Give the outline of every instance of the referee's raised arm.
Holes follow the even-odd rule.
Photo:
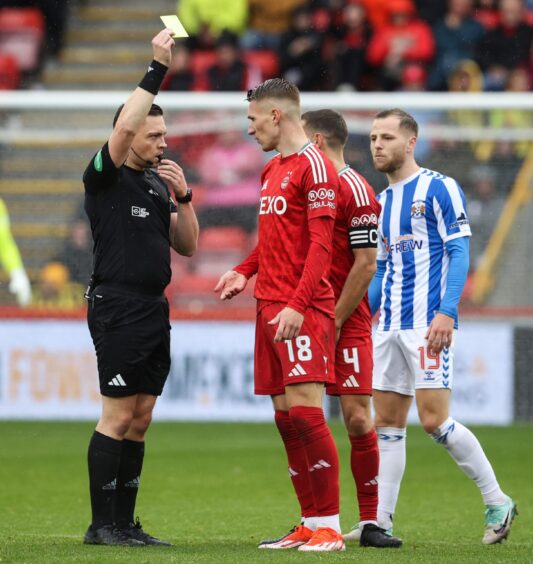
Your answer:
[[[152,39],[153,59],[149,66],[145,75],[137,87],[129,97],[121,110],[109,140],[109,152],[115,166],[120,167],[126,160],[134,137],[144,121],[158,92],[172,58],[171,50],[174,43],[171,29],[163,29]]]

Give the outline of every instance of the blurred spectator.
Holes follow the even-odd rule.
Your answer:
[[[255,231],[257,220],[257,205],[259,198],[259,190],[257,175],[263,165],[262,153],[237,130],[227,130],[220,134],[217,142],[205,151],[200,159],[198,166],[204,190],[202,205],[198,212],[199,222],[202,227],[233,225],[239,225],[248,232]]]
[[[248,17],[248,0],[178,0],[177,9],[177,15],[191,37],[191,42],[196,48],[209,49],[213,48],[217,38],[225,29],[240,36],[246,28]]]
[[[497,6],[498,0],[477,0],[474,12],[474,18],[488,30],[495,28],[498,24],[500,19],[498,8]]]
[[[524,164],[524,158],[518,154],[515,148],[515,144],[509,141],[499,140],[495,144],[491,145],[490,164],[498,173],[498,179],[497,184],[499,193],[507,195],[513,189],[519,172]],[[531,150],[531,140],[528,144],[528,149]]]
[[[531,79],[529,74],[526,68],[520,67],[512,70],[509,74],[506,86],[506,91],[511,92],[527,92],[531,90]]]
[[[67,26],[69,13],[70,0],[2,0],[0,3],[0,8],[9,7],[23,8],[36,7],[40,9],[44,17],[46,30],[45,54],[56,57],[63,47],[65,34]]]
[[[509,128],[517,133],[520,129],[529,128],[533,128],[533,112],[522,109],[495,109],[490,112],[489,117],[489,126],[497,128]],[[529,76],[526,70],[522,68],[518,68],[513,70],[509,73],[505,92],[530,92],[530,83]],[[531,139],[527,138],[522,141],[508,142],[511,146],[510,151],[524,159],[531,147]],[[504,142],[501,141],[495,145],[500,145]]]
[[[469,199],[468,212],[472,232],[472,236],[470,245],[471,265],[476,268],[496,225],[505,202],[505,197],[498,191],[497,178],[497,171],[492,166],[485,164],[480,164],[471,168],[469,182],[469,191],[471,195]]]
[[[451,73],[448,76],[448,90],[451,92],[481,92],[483,89],[483,76],[477,62],[466,59],[458,62]]]
[[[426,90],[427,72],[424,66],[418,63],[409,63],[404,66],[401,75],[401,90],[404,91],[420,92]],[[420,142],[420,138],[417,143],[417,147]],[[418,117],[416,121],[420,123]],[[418,157],[421,161],[420,157]]]
[[[414,6],[411,0],[389,0],[390,19],[389,24],[375,31],[368,47],[367,58],[370,64],[378,68],[380,85],[383,90],[393,90],[399,86],[401,71],[407,62],[417,62],[426,63],[432,59],[434,52],[434,41],[430,27],[424,22],[417,18]]]
[[[246,49],[260,50],[261,49],[270,49],[277,51],[280,45],[281,35],[288,31],[292,14],[295,8],[308,3],[307,0],[248,0],[249,8],[249,19],[247,29],[241,40],[241,46]]]
[[[336,30],[335,53],[335,77],[334,82],[339,90],[359,90],[361,86],[361,78],[366,68],[366,48],[372,33],[371,28],[366,18],[366,11],[363,3],[348,3],[342,11],[342,23],[340,28]]]
[[[192,69],[191,60],[191,53],[189,48],[184,42],[177,42],[174,48],[173,53],[172,62],[168,72],[162,85],[162,90],[181,91],[192,91],[195,85],[195,77]]]
[[[470,169],[475,159],[472,144],[462,140],[459,135],[455,139],[451,139],[432,141],[431,146],[431,150],[425,163],[427,168],[431,170],[437,170],[448,176],[453,176],[464,190],[467,190],[470,184]],[[469,191],[466,198],[470,197]],[[442,119],[439,123],[443,123]]]
[[[242,60],[237,36],[229,31],[224,30],[217,40],[215,53],[216,55],[216,61],[207,71],[207,86],[210,91],[241,91],[245,89],[246,73],[246,66]]]
[[[22,306],[28,305],[31,299],[32,294],[31,287],[29,280],[23,265],[19,250],[11,233],[9,217],[7,209],[2,199],[0,199],[0,263],[9,276],[10,280],[8,288],[11,293],[15,295],[18,304]]]
[[[483,90],[483,75],[477,63],[471,60],[463,60],[458,63],[448,77],[449,92],[478,93]],[[485,125],[485,113],[475,109],[460,109],[449,111],[451,121],[464,127],[479,128],[480,131]],[[471,146],[477,160],[483,161],[487,159],[489,154],[491,141],[472,141]],[[479,138],[483,138],[480,132]]]
[[[66,266],[58,262],[50,262],[40,270],[38,286],[35,292],[32,304],[35,308],[52,309],[63,309],[67,310],[83,306],[84,302],[84,286],[75,283],[71,283],[68,270]]]
[[[365,6],[368,19],[374,29],[380,28],[389,24],[389,0],[361,0],[361,3]]]
[[[39,0],[35,3],[42,9],[45,19],[47,36],[45,48],[46,53],[55,57],[62,50],[64,42],[64,37],[68,21],[70,0]]]
[[[315,90],[325,87],[325,71],[322,59],[322,36],[313,28],[313,14],[311,8],[302,5],[293,12],[290,30],[282,35],[279,53],[282,76],[297,85],[300,90]]]
[[[62,264],[66,267],[69,279],[72,282],[78,283],[85,287],[89,282],[93,267],[93,257],[92,238],[89,223],[85,217],[78,217],[69,225],[69,235],[60,254],[56,258],[55,262]]]
[[[479,45],[477,59],[485,75],[485,89],[492,91],[500,91],[504,89],[509,71],[519,66],[526,65],[529,61],[532,43],[532,28],[524,20],[525,12],[522,0],[500,0],[500,24],[488,32]]]
[[[474,58],[477,46],[485,32],[483,26],[472,18],[473,0],[448,0],[448,10],[444,18],[436,24],[433,31],[436,45],[436,54],[429,77],[428,86],[429,90],[445,90],[447,86],[447,79],[448,75],[460,60]]]
[[[433,26],[444,17],[447,9],[447,0],[415,0],[418,16],[431,26]]]

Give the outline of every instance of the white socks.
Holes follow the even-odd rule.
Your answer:
[[[325,516],[308,517],[304,519],[304,525],[311,530],[314,531],[318,528],[323,527],[327,527],[333,529],[339,533],[341,532],[339,514],[335,514],[337,515]]]
[[[492,467],[485,454],[479,442],[472,432],[449,416],[431,436],[438,443],[446,448],[454,460],[467,476],[474,480],[480,490],[485,505],[496,505],[507,502],[507,497],[501,490]]]
[[[378,443],[380,454],[380,462],[378,480],[379,495],[378,510],[378,518],[379,526],[388,529],[392,527],[392,520],[398,497],[402,478],[405,470],[406,460],[406,428],[378,427],[376,431],[378,435]]]

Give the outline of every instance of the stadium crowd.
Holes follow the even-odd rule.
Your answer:
[[[481,90],[502,91],[513,88],[514,74],[517,70],[524,74],[527,91],[531,88],[533,61],[531,53],[533,13],[533,0],[339,0],[223,0],[178,0],[177,13],[191,37],[177,48],[172,68],[162,89],[180,91],[227,91],[246,90],[263,79],[279,75],[291,80],[303,91],[333,91],[337,90],[378,91],[412,90],[427,91],[453,90],[453,74],[468,60],[482,76]],[[3,0],[0,4],[0,14],[8,8],[21,8],[35,12],[28,27],[39,28],[43,36],[37,36],[37,48],[41,50],[34,66],[38,69],[46,57],[55,57],[62,50],[68,21],[70,3],[65,0]],[[13,88],[25,82],[5,80],[5,74],[12,72],[10,50],[0,42],[0,88]],[[12,14],[0,20],[0,30],[5,39],[14,22]]]
[[[531,90],[533,71],[532,41],[533,0],[283,0],[179,0],[176,12],[192,37],[175,45],[172,65],[161,88],[171,91],[242,91],[271,76],[284,76],[304,91],[435,91],[468,92],[497,91],[526,92]],[[203,232],[197,260],[189,261],[188,274],[214,274],[221,269],[213,260],[224,246],[229,260],[239,259],[254,244],[256,221],[256,171],[262,167],[262,156],[237,125],[221,133],[208,132],[168,137],[168,154],[182,165],[195,191],[195,199]],[[428,168],[448,172],[459,180],[471,204],[475,233],[472,251],[472,270],[477,265],[528,149],[528,142],[426,140],[416,148]],[[89,260],[80,265],[72,264],[73,248],[87,230],[85,215],[78,211],[72,219],[72,229],[63,249],[47,259],[53,265],[34,277],[34,306],[72,305],[71,293],[63,291],[66,284],[76,285],[77,304],[83,303],[79,289],[88,278]],[[467,110],[416,116],[422,127],[436,122],[472,127],[531,126],[531,114],[518,110],[496,110],[485,113]],[[0,14],[8,5],[42,10],[45,34],[40,59],[55,55],[61,50],[68,19],[68,1],[33,2],[22,0],[4,0],[0,5]],[[368,159],[368,135],[350,134],[346,156],[379,192],[384,186],[384,178],[374,170]],[[0,89],[10,85],[3,75],[0,40]],[[199,115],[179,116],[181,126],[184,119],[194,122]],[[90,259],[88,245],[84,256]],[[228,114],[228,124],[235,117]],[[193,286],[204,283],[198,279]]]
[[[255,77],[257,67],[266,64],[252,53],[259,51],[271,60],[271,67],[306,91],[358,90],[367,91],[389,91],[410,89],[436,91],[448,90],[454,72],[462,61],[468,60],[475,64],[484,78],[484,90],[501,91],[506,89],[515,69],[524,69],[529,83],[532,70],[531,49],[533,6],[521,0],[436,0],[429,2],[418,0],[301,0],[261,2],[256,0],[226,0],[223,11],[210,0],[179,0],[177,13],[193,37],[180,48],[181,56],[177,61],[165,87],[174,90],[243,90]]]

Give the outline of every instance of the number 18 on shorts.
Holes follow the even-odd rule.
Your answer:
[[[333,319],[316,310],[308,309],[298,337],[277,343],[273,340],[278,326],[269,325],[268,321],[274,318],[283,308],[284,304],[273,303],[263,307],[259,312],[256,323],[255,366],[255,394],[275,395],[284,393],[287,385],[305,382],[316,382],[333,383],[335,378],[334,367],[335,335],[335,327]]]

